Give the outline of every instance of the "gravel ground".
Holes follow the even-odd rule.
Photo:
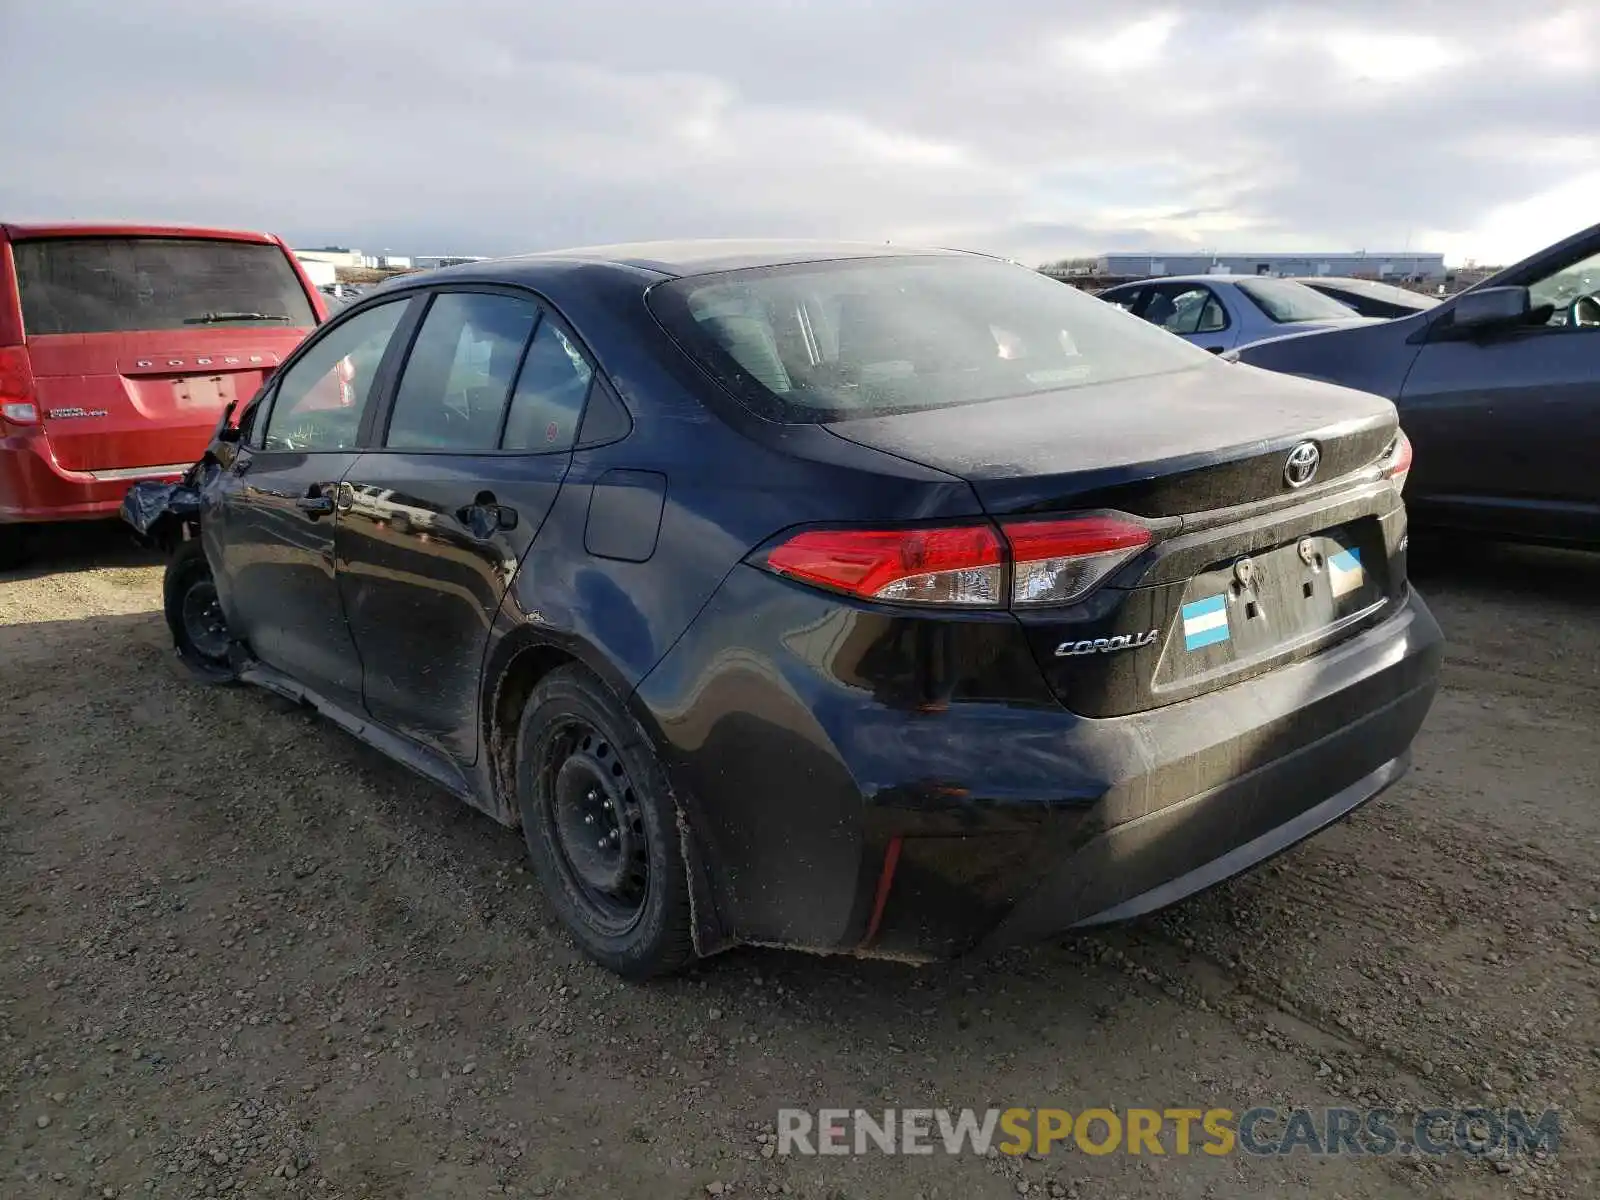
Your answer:
[[[1418,744],[1415,771],[1384,798],[1258,873],[1140,924],[983,962],[926,968],[741,949],[658,986],[621,985],[576,955],[524,873],[520,839],[307,714],[253,688],[204,689],[180,673],[158,612],[160,565],[98,529],[53,540],[36,566],[0,582],[0,1196],[611,1197],[797,1196],[824,1199],[1018,1197],[1595,1196],[1600,1101],[1600,557],[1535,550],[1440,551],[1414,568],[1452,642],[1442,694]],[[787,1158],[772,1155],[769,1134],[779,1107],[1387,1105],[1407,1109],[1469,1103],[1563,1109],[1562,1151],[1535,1160],[1194,1157]]]

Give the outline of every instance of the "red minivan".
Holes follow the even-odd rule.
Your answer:
[[[226,404],[247,399],[327,312],[319,294],[281,239],[262,233],[182,227],[0,224],[0,561],[18,552],[25,524],[114,517],[131,482],[179,476],[203,451]]]

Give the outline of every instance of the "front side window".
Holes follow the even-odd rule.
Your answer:
[[[574,444],[594,369],[569,336],[550,318],[545,318],[530,346],[513,397],[502,444],[505,449],[534,452],[568,450]]]
[[[1349,319],[1354,315],[1348,307],[1306,285],[1287,279],[1257,278],[1238,282],[1236,287],[1274,323],[1289,323]]]
[[[279,377],[262,444],[262,449],[305,452],[354,449],[362,414],[370,399],[375,378],[391,338],[409,302],[398,299],[360,313],[328,329]]]
[[[1530,286],[1530,302],[1534,308],[1549,304],[1552,309],[1548,322],[1551,326],[1600,328],[1600,253],[1560,270]]]
[[[973,256],[904,255],[742,270],[676,280],[651,288],[647,302],[668,333],[751,410],[776,421],[810,423],[942,408],[1019,395],[1060,391],[1214,364],[1212,356],[1141,322],[1129,321],[1103,302],[1021,266]]]
[[[539,316],[538,306],[530,300],[489,293],[445,293],[435,296],[414,343],[400,379],[384,445],[390,449],[491,450],[497,446],[508,397],[527,343]]]
[[[191,329],[215,326],[309,328],[317,323],[307,295],[283,251],[276,245],[215,239],[131,237],[41,239],[14,243],[13,254],[25,328],[28,336]]]

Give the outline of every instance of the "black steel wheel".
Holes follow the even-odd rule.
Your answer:
[[[562,868],[588,908],[592,922],[615,932],[627,931],[643,913],[649,890],[650,872],[647,835],[638,800],[621,758],[603,733],[580,717],[563,723],[550,741],[541,770],[548,774],[542,785],[550,793],[550,818]]]
[[[610,691],[590,673],[575,665],[552,672],[535,687],[525,706],[518,743],[517,788],[525,838],[536,873],[559,918],[590,957],[627,978],[647,978],[675,971],[694,958],[686,877],[677,831],[675,809],[660,763],[641,730]]]
[[[210,568],[199,539],[181,543],[168,565],[164,582],[164,603],[166,619],[180,658],[191,672],[205,682],[230,682],[235,676],[229,661],[230,636]]]

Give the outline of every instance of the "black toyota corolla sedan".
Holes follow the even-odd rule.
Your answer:
[[[928,959],[1133,917],[1237,874],[1351,811],[1399,777],[1435,689],[1441,634],[1406,579],[1403,486],[1411,455],[1389,401],[1305,380],[1238,368],[1036,272],[979,255],[856,246],[717,242],[620,246],[537,255],[406,277],[357,300],[309,338],[218,436],[183,488],[150,484],[129,497],[130,517],[187,530],[168,569],[167,613],[181,656],[203,678],[252,682],[302,702],[524,834],[537,876],[555,911],[587,954],[628,977],[652,976],[739,942]]]

